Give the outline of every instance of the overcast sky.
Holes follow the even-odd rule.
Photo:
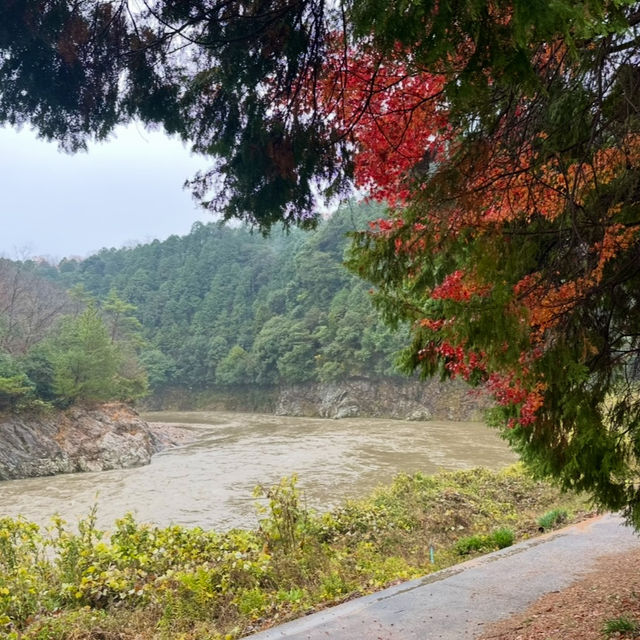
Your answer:
[[[0,255],[7,257],[42,256],[57,258],[68,256],[86,256],[103,247],[119,247],[158,238],[163,239],[172,234],[186,234],[195,220],[212,221],[212,216],[198,209],[189,192],[182,188],[183,181],[208,164],[203,159],[193,156],[179,141],[170,139],[158,132],[148,132],[138,125],[118,130],[117,136],[110,142],[93,145],[87,153],[69,155],[58,151],[56,144],[39,141],[30,130],[0,129],[0,222]]]

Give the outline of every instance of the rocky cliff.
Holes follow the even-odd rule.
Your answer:
[[[454,381],[443,382],[433,379],[426,381],[391,379],[383,380],[351,379],[337,383],[317,383],[293,386],[280,391],[276,404],[275,412],[279,415],[312,416],[331,418],[358,417],[387,417],[399,419],[420,420],[439,419],[464,421],[481,419],[482,411],[487,405],[486,399],[481,398],[462,382]]]
[[[131,467],[148,464],[152,455],[162,448],[161,442],[134,410],[122,404],[109,404],[94,408],[73,407],[65,411],[47,411],[34,414],[14,415],[0,415],[0,480],[82,471],[93,471]]]
[[[241,386],[195,392],[182,388],[171,388],[145,401],[145,408],[152,411],[163,410],[200,410],[243,411],[295,416],[336,418],[353,417],[375,417],[422,420],[451,420],[464,421],[481,419],[483,410],[488,406],[488,398],[480,396],[462,381],[441,381],[434,379],[424,381],[399,378],[375,379],[354,378],[333,383],[308,383],[283,387],[271,387]]]

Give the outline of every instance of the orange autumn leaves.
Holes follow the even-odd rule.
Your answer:
[[[514,292],[529,311],[529,321],[534,342],[543,341],[546,331],[550,330],[585,297],[597,291],[603,282],[607,264],[629,249],[637,242],[640,229],[634,225],[627,226],[619,220],[623,207],[621,202],[615,202],[598,218],[600,239],[593,241],[590,245],[585,241],[582,251],[584,255],[581,271],[557,284],[550,284],[542,273],[528,274],[515,285]],[[634,134],[625,137],[625,144],[619,148],[607,148],[597,152],[590,164],[575,164],[568,167],[565,172],[560,172],[555,161],[552,166],[544,168],[544,181],[540,191],[553,189],[557,195],[546,198],[547,203],[552,202],[553,206],[537,211],[549,219],[555,219],[571,208],[583,208],[590,197],[618,178],[631,167],[638,167],[640,156],[640,136]]]

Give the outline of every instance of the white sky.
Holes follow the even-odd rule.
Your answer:
[[[168,138],[162,133],[145,131],[139,124],[120,129],[112,141],[91,146],[88,153],[69,155],[59,151],[56,144],[41,141],[29,130],[0,129],[0,255],[7,257],[45,256],[59,259],[66,256],[86,256],[103,247],[118,247],[167,237],[172,234],[186,234],[195,220],[212,221],[213,217],[197,207],[188,190],[182,188],[183,182],[208,165],[206,160],[192,155],[178,140]]]

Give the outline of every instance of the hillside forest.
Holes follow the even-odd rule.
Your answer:
[[[245,386],[271,387],[313,381],[337,381],[352,377],[380,378],[399,375],[394,365],[397,353],[407,339],[406,331],[394,331],[384,325],[371,304],[369,286],[348,272],[342,265],[350,231],[361,230],[381,212],[371,205],[346,204],[313,231],[274,232],[267,238],[241,227],[196,223],[188,235],[128,248],[105,249],[85,259],[65,258],[56,265],[33,259],[0,262],[0,408],[17,410],[48,402],[63,407],[76,402],[93,402],[111,399],[132,400],[178,388],[185,393]]]

